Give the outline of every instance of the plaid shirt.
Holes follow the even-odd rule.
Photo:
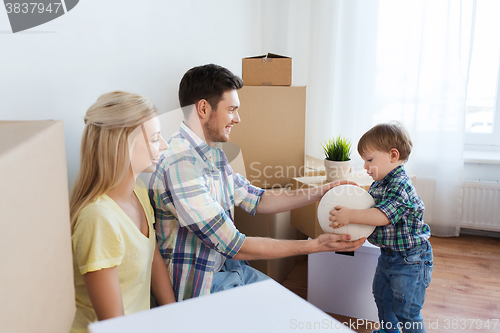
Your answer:
[[[235,205],[254,215],[263,190],[253,186],[242,176],[233,172],[221,148],[211,148],[186,126],[183,122],[179,131],[171,137],[168,149],[160,160],[156,170],[151,177],[149,191],[151,203],[155,211],[157,240],[160,251],[170,272],[174,293],[178,301],[210,293],[214,270],[216,251],[228,259],[234,257],[242,246],[245,236],[236,229],[233,222]]]
[[[400,251],[414,247],[423,243],[430,237],[430,227],[423,220],[424,205],[421,199],[419,198],[413,185],[406,173],[403,166],[399,166],[391,171],[383,180],[374,182],[370,187],[369,192],[373,197],[376,203],[375,207],[381,210],[389,219],[391,223],[384,226],[378,226],[368,238],[369,242],[380,247],[389,248],[396,251]]]

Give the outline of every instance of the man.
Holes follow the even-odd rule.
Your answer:
[[[243,86],[242,80],[223,67],[211,64],[192,68],[182,78],[179,88],[179,100],[184,113],[184,120],[179,130],[169,141],[169,148],[165,153],[150,181],[150,199],[155,211],[157,239],[160,251],[171,273],[174,292],[178,301],[262,280],[268,277],[249,266],[242,260],[273,259],[325,251],[353,251],[363,245],[364,239],[353,242],[345,242],[351,238],[347,235],[323,235],[313,240],[277,240],[269,238],[247,237],[239,232],[233,224],[234,206],[238,206],[250,213],[274,213],[286,211],[318,201],[325,192],[340,183],[330,183],[320,188],[303,191],[285,192],[277,195],[253,186],[242,176],[233,172],[218,142],[228,142],[233,126],[241,121],[238,113],[239,101],[237,90]]]

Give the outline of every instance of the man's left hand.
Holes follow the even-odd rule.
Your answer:
[[[331,189],[338,186],[343,185],[354,185],[359,187],[360,186],[356,183],[352,181],[346,180],[337,180],[326,184],[322,186],[322,195],[323,195]]]
[[[362,238],[358,240],[354,241],[349,241],[351,236],[347,235],[327,234],[322,234],[314,240],[318,245],[317,249],[312,252],[323,252],[328,251],[345,252],[349,252],[354,251],[363,245],[366,239],[367,238]]]

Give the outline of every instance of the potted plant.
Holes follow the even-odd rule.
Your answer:
[[[351,142],[345,138],[339,135],[337,138],[333,138],[325,142],[325,145],[322,145],[325,154],[325,158],[324,162],[327,181],[342,180],[346,179],[348,174],[351,169],[351,161],[350,157],[351,151]]]

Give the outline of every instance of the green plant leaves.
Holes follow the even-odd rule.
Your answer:
[[[339,135],[338,137],[326,141],[324,146],[322,143],[326,159],[332,161],[349,161],[351,152],[351,142],[347,139]]]

